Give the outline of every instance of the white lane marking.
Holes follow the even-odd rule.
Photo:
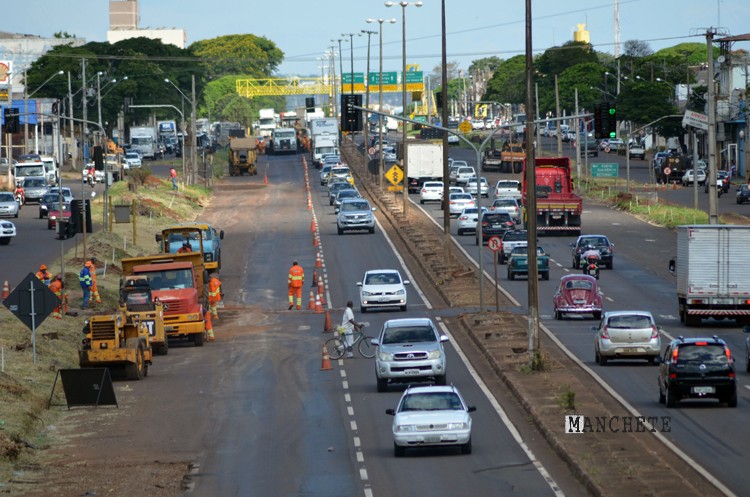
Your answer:
[[[550,487],[554,494],[560,497],[565,495],[541,463],[536,458],[531,450],[526,444],[518,431],[498,401],[492,394],[487,386],[473,367],[464,353],[452,336],[450,332],[443,322],[437,322],[442,330],[450,339],[451,343],[464,364],[475,381],[491,404],[510,433],[516,442],[526,454],[529,459],[540,474]]]
[[[368,474],[366,468],[365,469],[364,467],[359,470],[361,480],[364,481],[368,481]]]
[[[378,225],[381,233],[392,250],[393,254],[395,255],[404,271],[411,283],[411,286],[415,289],[427,308],[432,310],[432,306],[424,294],[407,267],[404,260],[376,217],[375,221]]]
[[[348,383],[347,381],[343,381],[342,384],[344,390],[348,390],[349,386],[348,387]]]
[[[605,296],[605,299],[611,302],[613,302],[615,301],[611,298],[607,296]]]
[[[346,378],[347,374],[346,376],[346,371],[343,369],[342,368],[339,372],[341,377],[344,378]],[[342,362],[343,364],[343,361]]]
[[[351,420],[353,421],[350,421],[350,428],[352,432],[357,432],[357,424],[355,420]],[[358,443],[358,439],[354,441]]]
[[[359,449],[361,446],[361,442],[360,437],[354,436],[353,439],[353,443],[355,448]]]
[[[310,329],[311,327],[308,325],[301,325],[299,326],[298,327],[298,331],[305,331]]]
[[[745,388],[750,390],[750,385],[744,385]]]
[[[353,407],[349,406],[347,406],[347,412],[349,416],[354,416],[354,411]]]
[[[351,403],[351,397],[349,393],[345,393],[344,398],[346,403]]]
[[[359,451],[359,449],[356,453],[356,458],[357,462],[362,463],[364,462],[364,457],[362,451]]]

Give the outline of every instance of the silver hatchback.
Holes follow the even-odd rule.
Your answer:
[[[596,332],[594,340],[596,362],[602,366],[612,359],[646,359],[650,364],[654,364],[661,351],[661,328],[657,326],[651,313],[647,311],[611,311],[604,314],[598,326],[592,327],[592,330]]]
[[[375,366],[378,392],[386,392],[389,382],[399,382],[414,383],[432,380],[436,385],[446,385],[446,359],[443,343],[448,341],[448,337],[440,334],[432,320],[427,318],[390,319],[385,322],[378,337],[371,340],[372,344],[378,347]]]

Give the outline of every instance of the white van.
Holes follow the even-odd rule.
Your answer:
[[[45,176],[49,185],[57,185],[59,180],[59,171],[55,157],[46,156],[42,156],[40,159],[44,166]]]

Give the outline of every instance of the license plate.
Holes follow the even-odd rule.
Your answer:
[[[420,371],[419,369],[406,369],[408,370],[404,370],[404,375],[417,375],[421,372]]]
[[[697,387],[692,387],[692,393],[697,394],[711,394],[715,393],[715,387],[709,386],[695,386]]]
[[[441,440],[440,436],[437,436],[433,435],[431,436],[425,436],[424,438],[424,442],[427,443],[439,443]]]

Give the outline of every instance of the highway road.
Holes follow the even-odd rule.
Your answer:
[[[539,244],[552,256],[550,280],[539,282],[539,300],[542,322],[586,365],[591,368],[641,413],[648,416],[672,416],[672,431],[665,436],[738,495],[742,495],[750,485],[750,476],[744,470],[743,457],[748,441],[744,434],[750,397],[750,376],[745,371],[745,337],[733,321],[705,321],[701,328],[687,328],[679,322],[674,278],[667,271],[668,260],[675,254],[676,236],[674,232],[644,223],[624,213],[612,210],[592,202],[584,201],[583,234],[606,234],[615,245],[614,270],[602,270],[600,285],[605,295],[604,310],[644,309],[652,312],[665,331],[663,343],[680,335],[688,337],[717,335],[727,342],[735,355],[740,399],[738,409],[720,407],[712,401],[685,401],[675,409],[667,409],[658,403],[657,368],[640,361],[617,361],[605,367],[596,365],[594,361],[594,321],[573,318],[555,322],[552,307],[552,297],[561,276],[572,271],[571,243],[576,237],[543,237]],[[527,285],[525,281],[508,281],[502,265],[499,273],[500,285],[512,295],[524,308],[527,304]],[[419,205],[417,195],[411,195],[413,208],[422,210],[433,218],[438,226],[443,226],[442,212],[437,204]],[[458,237],[453,226],[454,237],[469,256],[476,260],[479,254],[473,234]],[[492,252],[486,247],[481,251],[486,272],[492,272]],[[457,151],[451,151],[456,158],[464,158]],[[493,179],[503,175],[490,173]]]
[[[541,456],[519,443],[518,434],[507,426],[498,404],[464,361],[454,343],[447,346],[448,378],[477,409],[474,415],[474,452],[466,457],[453,450],[423,450],[403,459],[394,459],[390,417],[384,411],[395,406],[405,387],[392,385],[387,393],[376,393],[374,360],[358,357],[336,362],[332,371],[320,371],[322,342],[333,335],[323,333],[323,315],[305,311],[287,311],[286,278],[291,261],[296,258],[306,270],[304,302],[307,307],[309,284],[317,253],[310,230],[312,212],[306,211],[306,192],[300,156],[274,156],[261,159],[261,172],[267,159],[270,189],[248,191],[248,195],[259,195],[252,203],[263,207],[247,211],[243,222],[230,221],[224,209],[246,209],[251,203],[219,197],[211,210],[216,222],[226,231],[223,277],[228,324],[219,328],[216,346],[224,349],[226,370],[214,369],[217,396],[206,402],[214,423],[199,456],[200,476],[196,477],[195,495],[319,495],[334,496],[437,495],[584,495],[584,491],[567,475],[558,481],[551,472],[568,473],[545,449]],[[357,320],[369,322],[368,332],[375,334],[386,319],[437,314],[380,227],[371,235],[365,232],[337,235],[333,213],[315,170],[311,169],[312,202],[320,234],[320,246],[325,266],[316,271],[326,282],[334,323],[340,322],[345,301],[358,299],[356,283],[368,268],[397,268],[414,283],[408,288],[409,311],[387,310],[355,315]],[[234,185],[257,183],[259,177],[231,178]],[[244,317],[233,310],[240,304],[251,310]]]

